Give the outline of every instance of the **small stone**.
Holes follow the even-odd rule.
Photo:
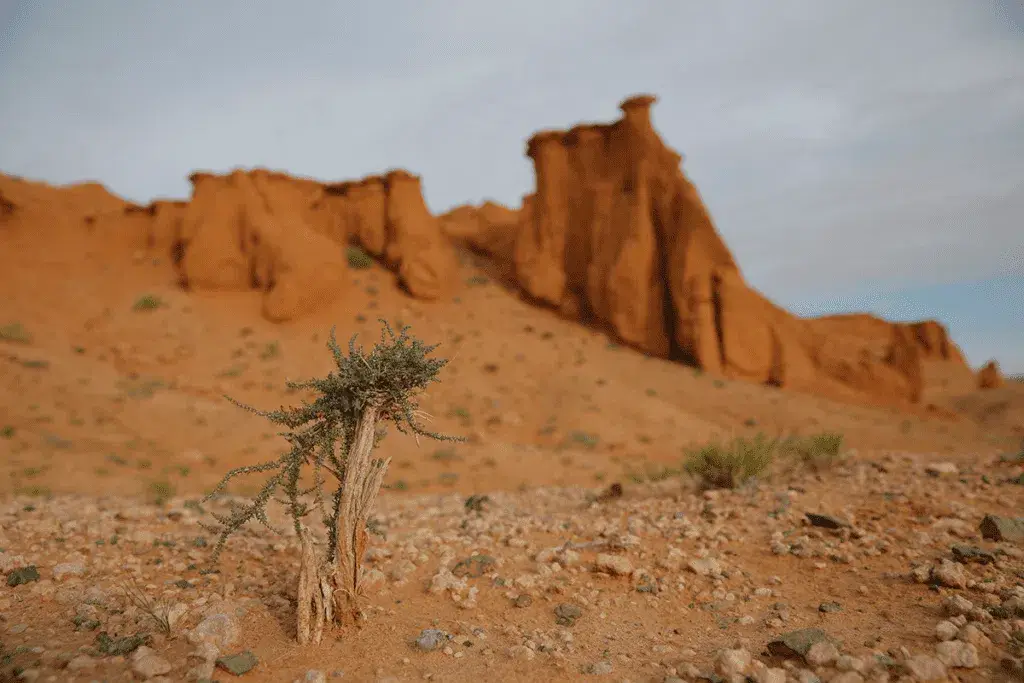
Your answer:
[[[774,656],[785,658],[805,657],[813,645],[820,642],[830,640],[825,632],[817,628],[806,628],[782,634],[779,638],[768,643],[768,650]]]
[[[1024,542],[1024,518],[1015,518],[986,515],[980,524],[980,531],[985,539],[997,541]]]
[[[563,603],[556,606],[554,610],[556,618],[558,624],[564,626],[570,626],[574,625],[576,621],[582,614],[581,608],[576,605],[568,603]]]
[[[718,561],[713,558],[699,558],[690,561],[687,566],[690,570],[699,575],[704,576],[716,576],[721,574],[722,570]]]
[[[596,563],[596,567],[600,570],[616,575],[627,575],[631,573],[633,569],[632,564],[626,556],[602,553],[597,556]]]
[[[515,659],[522,659],[528,661],[535,659],[536,653],[531,649],[523,645],[517,645],[509,648],[508,651],[508,657]]]
[[[985,633],[979,628],[973,624],[967,624],[961,628],[957,636],[958,640],[970,643],[980,648],[988,647],[992,642]]]
[[[943,462],[939,463],[933,463],[926,466],[925,469],[926,474],[936,477],[947,475],[955,475],[959,473],[959,470],[956,464],[951,462]]]
[[[133,672],[144,679],[149,679],[169,673],[172,669],[171,664],[152,649],[144,645],[142,645],[135,650],[131,657],[131,665]]]
[[[975,605],[969,600],[960,595],[951,595],[944,599],[942,605],[947,616],[955,617],[969,614],[973,610],[975,609]]]
[[[97,661],[93,658],[84,654],[82,654],[75,657],[68,662],[67,668],[72,671],[87,671],[93,669],[97,665]]]
[[[808,650],[804,657],[807,663],[813,666],[831,666],[841,654],[835,644],[826,640],[822,640],[813,644]]]
[[[604,660],[591,664],[587,668],[587,673],[594,675],[608,675],[612,673],[613,669],[611,662]]]
[[[206,617],[189,633],[188,640],[193,646],[205,642],[212,644],[222,651],[232,646],[240,638],[240,629],[236,620],[231,616],[225,613],[216,613]]]
[[[727,649],[719,653],[716,663],[716,670],[723,676],[727,678],[745,676],[750,668],[752,657],[750,653],[743,649]]]
[[[459,562],[452,568],[451,573],[455,576],[461,578],[469,577],[474,578],[480,577],[492,570],[495,565],[495,559],[488,555],[483,555],[477,554]]]
[[[835,530],[843,528],[848,528],[852,525],[846,520],[839,517],[825,514],[813,513],[805,513],[808,520],[812,525],[817,527]]]
[[[843,607],[837,602],[832,601],[830,602],[826,602],[819,604],[818,611],[822,613],[828,613],[841,612]]]
[[[967,575],[964,566],[958,563],[943,559],[940,564],[932,569],[931,576],[933,580],[943,586],[951,588],[966,588],[967,584]]]
[[[972,562],[983,564],[990,564],[996,561],[995,555],[982,549],[972,546],[961,544],[955,544],[951,546],[951,551],[954,559],[959,562],[965,564]]]
[[[217,666],[237,676],[243,675],[257,666],[259,660],[250,650],[246,650],[240,653],[218,658],[216,661]]]
[[[923,683],[934,681],[943,681],[947,679],[947,668],[938,658],[927,655],[920,654],[909,658],[904,661],[904,666],[916,681]]]
[[[518,608],[526,608],[532,605],[533,599],[529,594],[523,593],[515,598],[513,602],[514,606]]]
[[[309,670],[305,672],[303,679],[304,683],[326,683],[326,675],[323,671],[315,670]]]
[[[448,635],[443,631],[436,629],[423,629],[416,641],[416,645],[422,650],[427,651],[432,651],[437,649],[444,643],[448,641]]]
[[[974,668],[978,666],[980,662],[978,651],[975,645],[957,640],[953,640],[939,643],[936,647],[936,653],[939,660],[948,667],[953,668]]]
[[[944,620],[936,626],[936,636],[939,641],[942,642],[953,640],[956,638],[959,632],[959,628],[954,624],[948,620]]]
[[[836,660],[835,667],[840,671],[852,671],[859,672],[863,671],[866,667],[865,663],[860,658],[849,655],[842,655]]]

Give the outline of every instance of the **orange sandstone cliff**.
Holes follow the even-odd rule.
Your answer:
[[[529,298],[605,330],[623,342],[652,355],[673,359],[733,378],[809,391],[898,402],[921,401],[929,363],[935,361],[968,369],[961,353],[938,322],[889,323],[873,316],[841,316],[800,320],[750,287],[717,230],[694,185],[681,170],[681,155],[664,144],[651,123],[650,109],[656,98],[642,94],[622,102],[623,118],[608,125],[583,124],[566,131],[542,131],[528,140],[527,153],[535,165],[536,189],[517,211],[489,203],[479,208],[461,206],[441,218],[447,235],[513,265],[515,282]]]
[[[108,243],[170,255],[182,288],[206,290],[257,290],[262,292],[263,315],[274,322],[292,319],[327,304],[344,292],[347,282],[346,245],[357,244],[392,268],[411,295],[427,299],[438,298],[446,289],[454,267],[454,252],[423,200],[419,177],[399,170],[353,182],[325,183],[260,169],[218,175],[197,171],[190,178],[194,190],[189,201],[157,200],[144,207],[121,200],[94,182],[60,189],[9,177],[0,179],[0,218],[6,224],[83,226]]]

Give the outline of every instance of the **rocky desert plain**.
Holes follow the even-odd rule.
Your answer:
[[[417,175],[399,169],[353,181],[327,182],[261,169],[193,173],[191,198],[135,205],[92,181],[64,187],[0,175],[0,598],[0,681],[507,681],[754,682],[1024,681],[1024,382],[1002,375],[996,362],[972,369],[940,321],[892,322],[861,313],[802,320],[750,287],[673,151],[651,125],[651,95],[624,100],[620,121],[535,133],[527,144],[537,183],[518,208],[488,203],[431,215]],[[388,433],[376,451],[392,461],[368,525],[362,623],[329,631],[321,644],[297,644],[296,611],[299,540],[279,507],[267,521],[242,528],[211,566],[214,541],[202,523],[259,491],[260,476],[238,478],[224,493],[203,500],[230,468],[272,460],[288,448],[275,425],[230,403],[224,395],[268,411],[306,398],[285,382],[323,376],[333,368],[327,335],[373,344],[382,319],[403,326],[450,361],[420,401],[434,430],[467,438],[454,445]],[[708,453],[739,457],[740,474],[725,482],[708,466]]]

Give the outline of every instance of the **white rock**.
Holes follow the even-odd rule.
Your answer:
[[[940,643],[936,646],[936,653],[940,661],[948,667],[955,668],[974,668],[978,666],[980,662],[978,651],[975,645],[961,641],[954,640]]]
[[[146,646],[140,646],[132,655],[131,660],[131,664],[133,672],[145,679],[149,679],[169,673],[172,668],[171,664],[152,649]]]
[[[942,642],[953,640],[957,637],[959,630],[957,626],[950,621],[946,620],[938,623],[935,630],[937,639]]]
[[[923,683],[934,681],[943,681],[947,679],[947,670],[943,662],[935,657],[924,655],[916,655],[907,659],[904,663],[906,668],[916,681]]]
[[[230,615],[223,613],[214,613],[205,618],[188,634],[188,639],[191,644],[210,643],[222,651],[231,647],[240,638],[240,629],[235,619]]]
[[[747,651],[743,649],[728,649],[722,651],[719,655],[716,662],[716,669],[723,676],[727,678],[746,675],[750,667],[752,658],[751,654]]]
[[[820,641],[813,644],[806,654],[806,659],[807,663],[813,666],[830,666],[839,658],[840,654],[838,649],[835,644],[827,641]]]

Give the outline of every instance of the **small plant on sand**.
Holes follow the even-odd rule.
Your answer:
[[[156,627],[167,636],[171,633],[173,617],[172,618],[170,607],[165,601],[155,600],[147,595],[144,588],[140,586],[135,578],[131,577],[128,581],[122,584],[120,588],[126,599],[130,603],[142,614],[148,616]]]
[[[32,337],[30,333],[18,322],[0,325],[0,340],[9,342],[27,344],[31,343]]]
[[[132,308],[135,311],[147,311],[157,309],[164,305],[163,301],[158,296],[147,294],[136,300]]]
[[[843,458],[842,445],[844,436],[840,433],[825,432],[804,437],[792,437],[781,443],[781,450],[795,458],[798,464],[803,466],[816,473],[824,471],[842,462]]]
[[[357,246],[349,246],[346,250],[346,257],[349,267],[356,269],[366,269],[371,267],[374,263],[374,259],[361,248]]]
[[[728,444],[709,444],[687,453],[683,468],[688,472],[699,477],[708,488],[735,488],[768,470],[774,460],[778,440],[768,440],[760,434],[752,439],[737,438]]]
[[[236,405],[285,427],[288,431],[282,433],[292,449],[274,461],[231,469],[204,501],[222,491],[235,476],[254,473],[272,473],[249,503],[235,506],[229,515],[213,515],[219,524],[209,529],[218,535],[213,557],[215,563],[229,536],[253,519],[273,529],[267,515],[267,505],[275,500],[286,508],[300,542],[301,553],[298,580],[297,635],[299,643],[320,642],[325,624],[355,625],[362,617],[359,602],[368,520],[391,459],[372,457],[378,441],[377,422],[391,421],[399,432],[445,441],[459,441],[463,439],[429,432],[418,421],[427,416],[418,409],[417,396],[433,382],[448,360],[428,357],[437,346],[427,346],[409,335],[404,327],[396,334],[384,320],[381,340],[369,352],[355,345],[355,336],[349,343],[347,356],[338,345],[333,328],[327,342],[337,368],[323,378],[287,383],[290,388],[316,391],[316,399],[297,407],[264,412],[227,398]],[[318,534],[303,521],[310,512],[317,512],[324,529]],[[299,486],[304,472],[312,475],[311,486]],[[274,497],[283,492],[284,500]]]

